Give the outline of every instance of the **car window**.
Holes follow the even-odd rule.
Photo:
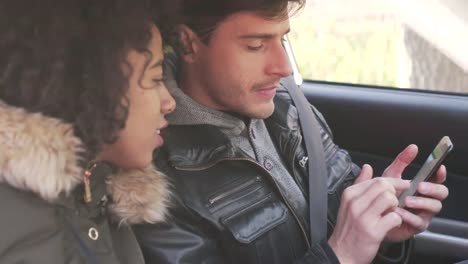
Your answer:
[[[291,31],[289,38],[296,60],[297,66],[304,80],[310,80],[404,88],[421,89],[468,94],[468,1],[464,0],[309,0],[303,10],[291,18]]]

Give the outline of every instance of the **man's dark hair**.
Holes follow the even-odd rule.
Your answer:
[[[194,31],[200,38],[203,42],[208,43],[210,39],[211,34],[216,28],[219,23],[229,16],[237,12],[248,11],[254,12],[264,17],[274,19],[286,18],[293,13],[303,8],[306,0],[181,0],[181,17],[182,23],[186,25]]]
[[[155,23],[163,34],[172,28],[167,21],[169,3],[162,6],[162,1],[154,0],[43,0],[39,1],[19,0],[2,0],[0,4],[0,100],[12,106],[20,107],[30,112],[38,112],[48,116],[60,119],[73,125],[77,136],[82,140],[88,151],[86,158],[91,158],[99,152],[103,144],[115,142],[119,131],[124,127],[127,119],[129,103],[127,97],[129,72],[124,72],[123,65],[127,64],[127,54],[132,49],[148,54],[148,62],[152,55],[147,47],[151,38],[151,24]]]

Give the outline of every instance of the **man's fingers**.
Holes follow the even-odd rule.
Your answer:
[[[373,176],[373,170],[371,166],[367,164],[363,165],[360,175],[356,178],[356,179],[353,185],[346,188],[343,193],[342,196],[342,202],[343,208],[347,209],[351,202],[356,198],[361,196],[364,191],[368,188],[368,186],[372,184],[371,180]]]
[[[396,158],[389,167],[388,166],[382,175],[385,177],[401,178],[401,176],[406,167],[414,160],[417,155],[418,151],[418,147],[416,145],[412,144],[411,144],[402,151]]]
[[[377,233],[381,233],[386,234],[391,230],[400,226],[403,222],[402,217],[397,213],[393,211],[383,216],[380,221],[376,223],[375,228],[378,230]]]
[[[430,178],[430,182],[439,183],[444,183],[446,179],[447,170],[445,166],[443,165],[441,165],[437,171],[435,175]]]
[[[405,206],[405,207],[422,211],[423,212],[428,213],[434,215],[440,212],[442,208],[442,204],[440,200],[417,196],[409,196],[411,197],[406,197],[404,202]]]
[[[430,217],[428,214],[422,213],[418,215],[414,214],[409,211],[402,208],[397,208],[396,207],[395,212],[401,216],[402,220],[404,223],[409,225],[418,231],[418,233],[423,231],[427,229],[429,222]]]
[[[365,209],[363,216],[365,218],[370,219],[374,218],[378,221],[381,217],[386,212],[397,207],[398,205],[398,200],[394,192],[388,191],[384,191],[379,194]]]
[[[444,200],[448,197],[449,193],[449,190],[445,185],[428,182],[420,182],[418,186],[418,190],[417,188],[418,193],[424,196],[432,198],[440,201]]]
[[[383,212],[389,208],[395,207],[399,204],[396,195],[400,190],[408,188],[410,184],[409,181],[399,179],[378,177],[366,182],[360,184],[353,189],[350,190],[353,192],[347,193],[348,189],[343,195],[342,202],[346,203],[349,209],[353,215],[358,216],[362,214],[367,214],[369,217],[376,216],[380,217]]]
[[[356,184],[372,179],[373,175],[373,169],[370,165],[366,164],[364,164],[361,171],[360,175],[356,178],[355,183]]]

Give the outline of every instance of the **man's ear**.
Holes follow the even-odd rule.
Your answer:
[[[197,57],[199,49],[200,49],[200,45],[203,45],[198,36],[192,29],[185,25],[182,24],[177,26],[178,37],[180,42],[179,51],[180,55],[186,62],[191,63],[195,61]]]

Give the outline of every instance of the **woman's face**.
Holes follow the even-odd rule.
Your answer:
[[[164,116],[173,111],[175,107],[175,102],[163,83],[163,53],[161,35],[157,28],[153,25],[152,30],[152,37],[148,48],[151,53],[150,57],[148,53],[142,53],[132,50],[128,53],[127,60],[129,67],[124,67],[126,72],[129,73],[129,88],[127,92],[127,97],[130,104],[125,128],[120,131],[117,141],[110,145],[105,145],[98,159],[108,161],[121,168],[127,169],[136,168],[143,168],[149,165],[152,161],[152,156],[154,149],[159,147],[163,144],[163,140],[160,135],[160,130],[169,125]]]

